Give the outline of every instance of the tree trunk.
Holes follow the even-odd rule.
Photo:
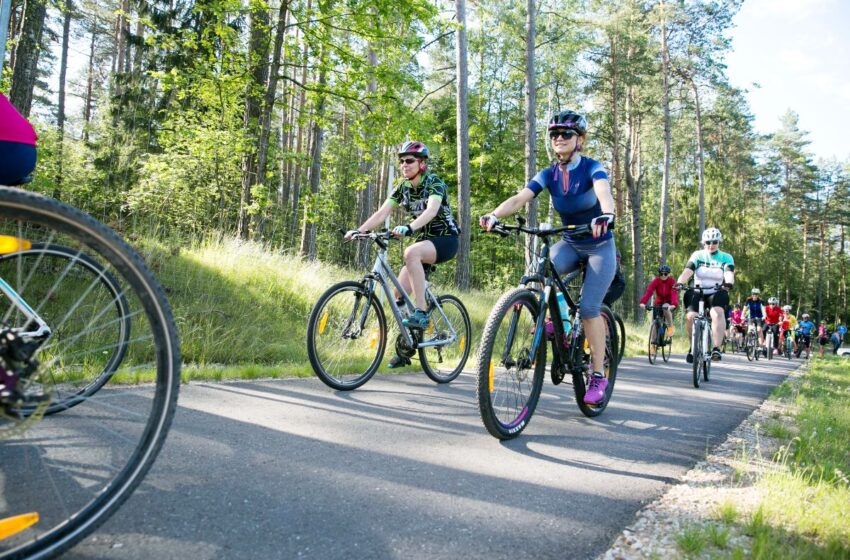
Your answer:
[[[71,0],[65,0],[63,11],[63,31],[60,60],[60,66],[58,90],[57,131],[57,171],[52,196],[58,200],[61,196],[62,183],[63,175],[63,151],[65,116],[66,84],[68,52],[70,31],[71,15],[73,7]]]
[[[629,127],[629,136],[626,142],[623,166],[624,170],[626,186],[628,190],[631,213],[632,263],[634,274],[634,281],[629,310],[636,310],[643,291],[644,281],[642,235],[642,214],[641,210],[643,173],[640,155],[640,145],[639,130],[636,117],[632,111],[632,90],[630,86],[626,98],[626,115]],[[643,321],[643,315],[638,311],[637,321]]]
[[[310,192],[308,200],[305,204],[300,251],[301,256],[311,260],[316,260],[316,221],[318,217],[317,202],[320,185],[321,163],[323,136],[323,130],[320,123],[324,115],[326,96],[323,92],[318,97],[315,116],[312,126],[312,140],[311,166],[309,178],[310,182]],[[327,43],[323,43],[319,61],[320,66],[318,84],[318,89],[322,91],[327,81]]]
[[[372,145],[374,141],[372,133],[367,129],[364,134],[366,147],[361,167],[361,174],[367,177],[365,187],[358,191],[358,205],[359,213],[357,225],[361,224],[371,215],[373,206],[373,196],[375,188],[373,159],[377,153]],[[371,45],[368,50],[368,62],[372,73],[367,90],[370,97],[377,91],[377,82],[374,72],[378,64],[377,53]],[[357,243],[357,250],[356,263],[359,268],[368,268],[371,248],[369,243]]]
[[[701,116],[701,111],[699,91],[695,81],[691,77],[690,82],[694,95],[695,101],[696,131],[698,152],[698,169],[699,191],[699,227],[698,231],[700,236],[706,227],[705,212],[705,190],[704,167],[704,155]]]
[[[29,116],[32,104],[33,92],[38,76],[38,66],[44,22],[46,14],[46,0],[28,0],[23,17],[23,27],[16,50],[15,62],[12,72],[12,81],[8,99],[25,118]]]
[[[98,27],[96,19],[92,26],[90,46],[89,61],[87,71],[87,79],[86,92],[84,102],[84,121],[83,138],[85,143],[88,144],[89,140],[90,124],[92,115],[93,107],[94,65],[96,43],[98,32]]]
[[[536,0],[527,0],[526,44],[525,59],[525,131],[526,135],[525,150],[525,182],[526,184],[536,175],[536,87],[534,57],[535,53],[536,31]],[[528,227],[537,227],[538,201],[535,197],[527,205]],[[526,236],[525,257],[526,269],[530,266],[533,261],[534,237]]]
[[[467,60],[467,45],[465,0],[455,0],[457,22],[458,22],[456,55],[457,97],[456,103],[457,135],[458,221],[461,229],[456,267],[456,286],[464,291],[470,287],[470,264],[468,256],[471,242],[469,162],[468,143],[468,98],[467,83],[468,79]]]
[[[667,263],[667,228],[668,211],[671,134],[669,99],[669,77],[666,20],[665,5],[663,0],[661,4],[662,12],[661,35],[662,47],[662,99],[664,142],[663,162],[659,228],[659,263]]]

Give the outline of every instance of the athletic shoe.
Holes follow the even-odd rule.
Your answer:
[[[592,374],[591,380],[584,397],[584,404],[598,404],[604,401],[606,387],[607,389],[608,379],[604,377],[597,377]]]
[[[690,364],[692,364],[694,360],[693,354],[692,354],[691,350],[689,350],[686,356],[686,362]]]
[[[402,323],[405,327],[412,328],[427,328],[430,322],[429,313],[420,309],[416,309],[415,312],[408,317],[403,319]]]
[[[393,369],[411,365],[411,360],[402,356],[396,355],[390,361],[388,365],[389,369]]]
[[[721,353],[718,347],[714,347],[711,353],[711,357],[712,361],[721,361],[722,357]]]

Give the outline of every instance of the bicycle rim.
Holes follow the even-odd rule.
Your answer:
[[[434,347],[419,348],[420,361],[425,372],[432,380],[438,383],[446,383],[456,379],[463,369],[469,356],[471,343],[471,322],[467,312],[461,301],[453,295],[443,295],[438,300],[445,317],[435,307],[431,313],[431,321],[427,329],[423,330],[423,342],[438,340],[451,340],[452,329],[457,334],[454,341],[445,345]]]
[[[647,349],[648,353],[648,359],[650,364],[654,364],[657,356],[657,350],[658,352],[657,343],[658,338],[657,331],[657,324],[653,321],[650,326],[650,329],[648,339],[648,345]]]
[[[693,362],[693,366],[692,370],[693,376],[693,383],[695,388],[699,388],[700,384],[700,371],[703,361],[702,336],[702,325],[694,325],[692,344]]]
[[[85,214],[56,201],[15,189],[0,188],[0,234],[32,242],[32,247],[60,246],[90,260],[111,276],[126,304],[126,313],[116,321],[130,320],[132,335],[122,343],[120,338],[98,336],[99,331],[109,331],[87,307],[94,303],[114,318],[115,303],[92,297],[100,282],[90,275],[62,274],[66,267],[38,269],[27,283],[23,260],[7,253],[6,263],[19,262],[4,280],[52,327],[53,334],[41,343],[34,356],[40,363],[31,376],[19,379],[16,402],[0,404],[0,476],[4,480],[0,519],[28,513],[37,514],[39,522],[0,541],[0,558],[52,558],[72,546],[103,523],[136,488],[154,461],[166,437],[174,413],[180,380],[180,356],[175,324],[161,288],[135,252],[106,227]],[[76,406],[49,417],[41,416],[45,408],[53,405],[51,398],[63,399],[65,388],[76,380],[97,378],[104,370],[104,356],[121,355],[117,363],[112,363],[109,379],[78,395]],[[21,314],[8,301],[2,311],[7,332],[29,327]],[[6,371],[15,366],[4,347],[2,364]],[[123,352],[115,352],[115,346],[124,344]]]
[[[477,393],[482,421],[490,434],[500,439],[509,439],[515,437],[525,429],[534,413],[540,394],[545,371],[546,341],[539,342],[537,353],[532,357],[531,352],[535,336],[542,336],[542,332],[536,329],[537,301],[531,291],[520,288],[505,294],[492,310],[486,324],[480,345],[477,373],[478,379]]]
[[[374,294],[367,298],[363,285],[357,282],[350,281],[337,284],[328,289],[319,299],[311,312],[308,322],[307,341],[308,356],[315,373],[327,385],[338,390],[352,390],[366,383],[377,370],[384,355],[387,338],[386,320],[383,310]]]

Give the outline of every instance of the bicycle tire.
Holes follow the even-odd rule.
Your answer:
[[[757,352],[755,343],[752,336],[748,334],[747,338],[745,342],[745,351],[748,361],[753,361],[756,357]]]
[[[308,357],[314,372],[321,381],[333,389],[344,391],[354,390],[367,382],[377,372],[385,352],[387,341],[387,323],[383,308],[374,293],[369,295],[368,309],[362,328],[352,325],[352,320],[360,318],[361,300],[366,294],[366,287],[358,281],[343,281],[330,287],[320,296],[309,315],[307,334],[307,347]],[[354,351],[353,341],[367,341],[367,347],[362,351]],[[353,302],[345,299],[349,293],[354,297]],[[358,333],[354,334],[348,331],[352,326]],[[352,368],[362,368],[362,371],[352,372]],[[374,324],[370,317],[374,312]],[[332,321],[331,312],[335,315]]]
[[[701,370],[703,366],[703,361],[702,334],[703,324],[700,320],[694,322],[692,343],[693,365],[692,370],[693,384],[695,388],[700,388],[700,380]]]
[[[648,356],[649,363],[654,365],[657,357],[658,348],[657,345],[658,340],[657,327],[658,329],[657,321],[653,320],[650,324],[650,327],[647,345]]]
[[[773,360],[774,347],[773,332],[771,331],[766,342],[766,346],[767,360]]]
[[[0,256],[0,277],[4,277],[7,268],[20,268],[31,281],[27,284],[28,297],[35,296],[36,301],[41,299],[38,294],[33,294],[33,284],[37,284],[39,280],[49,279],[49,271],[56,259],[69,261],[67,265],[59,265],[63,275],[74,278],[82,288],[88,287],[85,297],[86,305],[77,308],[94,311],[100,309],[99,316],[84,318],[81,313],[75,315],[74,320],[62,320],[62,333],[53,332],[53,337],[66,339],[83,335],[69,329],[82,325],[85,331],[99,338],[99,344],[103,345],[104,327],[91,328],[93,321],[108,326],[114,323],[117,331],[117,339],[111,345],[102,370],[90,378],[83,379],[81,383],[70,383],[66,394],[59,394],[57,385],[53,386],[54,397],[43,414],[48,415],[68,409],[82,402],[106,384],[114,373],[126,354],[131,330],[131,320],[129,306],[115,277],[107,271],[95,259],[67,247],[53,244],[35,243],[29,249]],[[108,308],[113,308],[117,315],[116,319],[105,320],[101,317]],[[94,280],[89,282],[81,278],[79,271],[95,274]],[[32,414],[34,407],[24,407],[19,411],[23,414]],[[100,290],[92,296],[95,286],[101,286]],[[26,259],[28,264],[20,262]],[[49,287],[42,285],[42,290]]]
[[[426,374],[433,381],[440,384],[450,382],[457,378],[462,371],[468,359],[472,340],[471,323],[467,310],[459,298],[452,295],[443,295],[438,297],[438,301],[450,322],[459,324],[451,324],[457,334],[457,343],[448,346],[419,348],[418,352],[421,364]],[[423,337],[425,341],[443,336],[448,336],[447,326],[442,325],[445,321],[438,311],[432,309],[430,328],[425,330]],[[457,313],[459,321],[452,321],[451,314],[452,307]],[[441,369],[439,366],[444,358],[448,358],[448,366]]]
[[[624,356],[627,335],[626,332],[625,324],[621,316],[612,310],[615,319],[618,327],[619,337],[619,344],[618,355],[617,362],[619,367],[619,364],[622,360]]]
[[[662,358],[665,363],[669,362],[672,345],[672,339],[665,337],[664,342],[661,349]]]
[[[610,401],[615,385],[618,366],[615,352],[618,347],[618,336],[613,313],[609,307],[603,304],[600,315],[606,323],[606,346],[603,367],[605,376],[609,379],[605,392],[605,397],[601,403],[591,405],[583,402],[590,373],[573,373],[573,385],[576,402],[582,413],[588,417],[596,417],[603,413]],[[589,365],[589,355],[587,359]]]
[[[61,415],[48,416],[11,414],[8,402],[0,407],[0,468],[6,480],[0,518],[25,512],[37,512],[39,523],[0,541],[0,560],[55,558],[94,531],[129,497],[147,473],[161,449],[170,428],[176,406],[180,380],[180,350],[175,323],[164,291],[137,253],[114,232],[85,213],[53,199],[12,188],[0,187],[0,231],[35,243],[58,244],[92,257],[121,283],[133,319],[135,338],[129,341],[127,353],[109,383]],[[35,354],[41,362],[32,377],[17,382],[22,389],[40,388],[49,399],[51,385],[86,366],[85,357],[98,349],[77,346],[66,353],[67,346],[56,344],[46,350],[52,339],[48,338]],[[33,310],[63,304],[63,282],[56,282],[56,289],[43,301],[27,300]],[[26,406],[27,398],[22,396],[15,406]],[[26,291],[17,291],[26,300]]]
[[[546,343],[541,339],[535,357],[529,355],[535,339],[544,336],[537,327],[538,301],[533,292],[525,288],[517,288],[504,294],[492,309],[486,323],[479,346],[477,370],[477,397],[482,421],[489,434],[501,440],[516,438],[528,425],[538,404],[546,368]],[[502,352],[494,364],[493,352]],[[508,319],[507,332],[503,332],[503,322]]]

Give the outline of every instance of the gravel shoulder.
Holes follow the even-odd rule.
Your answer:
[[[786,442],[767,436],[763,427],[769,422],[780,423],[793,430],[793,404],[767,398],[760,407],[755,410],[720,444],[682,478],[681,482],[639,511],[633,523],[624,529],[607,551],[599,556],[596,560],[628,560],[684,558],[684,554],[675,540],[685,529],[703,527],[718,522],[718,511],[726,504],[733,503],[737,511],[745,515],[755,512],[763,498],[758,482],[765,473],[784,467],[770,460]],[[729,547],[750,551],[750,539],[735,525],[729,527]],[[808,369],[805,363],[789,374],[788,381],[797,383]]]

